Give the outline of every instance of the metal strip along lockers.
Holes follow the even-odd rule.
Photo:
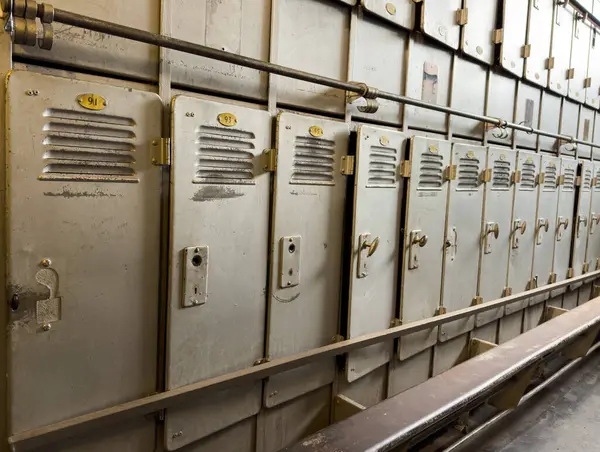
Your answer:
[[[352,245],[347,337],[352,338],[389,328],[396,312],[402,200],[402,184],[400,173],[405,152],[406,138],[403,133],[367,126],[360,126],[357,131],[357,142]],[[347,380],[351,382],[390,361],[393,343],[388,341],[350,353],[347,358],[346,369]]]
[[[487,166],[486,171],[491,171],[491,182],[487,183],[485,189],[485,201],[483,227],[481,239],[482,243],[482,257],[478,287],[478,292],[482,302],[494,300],[502,297],[505,293],[511,233],[511,218],[515,186],[514,182],[516,175],[516,152],[508,148],[489,146],[488,151]],[[476,315],[476,327],[480,327],[504,316],[504,307]]]
[[[265,111],[178,95],[172,102],[173,155],[171,169],[171,246],[167,368],[167,388],[172,389],[252,366],[264,357],[270,193],[270,173],[264,167],[263,151],[271,147],[272,117]],[[174,450],[257,413],[261,405],[262,382],[211,394],[190,405],[168,409],[166,415],[165,442],[167,449]],[[218,406],[218,416],[213,409]]]
[[[441,280],[448,184],[448,180],[455,175],[450,165],[451,153],[451,142],[415,136],[410,139],[409,154],[410,175],[407,190],[403,251],[402,284],[400,303],[400,320],[404,323],[421,320],[435,316],[440,306]],[[399,341],[398,359],[404,360],[435,344],[438,336],[438,327],[402,337]]]
[[[598,182],[600,174],[600,162],[593,162],[593,171],[591,203],[589,226],[589,233],[587,257],[586,261],[589,263],[589,270],[594,271],[592,270],[600,269],[600,185]]]
[[[8,273],[8,287],[12,310],[9,321],[9,424],[14,434],[143,397],[157,390],[157,342],[159,275],[161,171],[151,163],[152,134],[161,128],[162,102],[156,94],[107,85],[17,71],[11,73],[7,81],[7,169]],[[154,446],[154,422],[148,422],[137,434],[150,451]]]
[[[444,248],[444,260],[442,305],[447,313],[471,306],[474,302],[478,304],[477,291],[481,237],[483,203],[486,178],[489,174],[491,181],[491,171],[485,172],[487,152],[485,147],[454,143],[452,150],[452,165],[457,168],[457,177],[449,183],[448,212]],[[445,342],[474,328],[474,316],[440,326],[439,341]]]
[[[346,175],[352,172],[352,158],[348,158],[349,127],[347,123],[282,112],[277,118],[276,171],[274,190],[271,252],[271,270],[268,311],[267,358],[275,359],[330,344],[338,333],[342,255],[342,241],[343,221],[346,192]],[[335,370],[334,359],[328,359],[270,377],[265,384],[264,404],[268,407],[274,406],[333,382]]]

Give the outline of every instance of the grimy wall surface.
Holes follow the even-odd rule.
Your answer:
[[[595,24],[571,4],[550,0],[138,0],[54,0],[55,7],[342,80],[361,82],[387,91],[598,143],[597,149],[383,100],[367,100],[338,90],[55,23],[53,50],[11,44],[6,33],[0,35],[0,71],[7,81],[0,95],[4,136],[1,238],[6,330],[5,404],[7,437],[332,343],[479,304],[598,269],[600,254],[600,162],[600,49]],[[358,351],[336,360],[327,359],[252,383],[206,394],[156,413],[46,446],[38,450],[146,452],[157,450],[273,452],[339,419],[334,396],[343,395],[366,407],[420,383],[467,359],[469,338],[502,343],[540,324],[546,304],[570,309],[590,299],[588,282]],[[156,161],[162,138],[170,138],[170,164],[157,167]],[[600,1],[586,0],[580,6],[600,16]]]

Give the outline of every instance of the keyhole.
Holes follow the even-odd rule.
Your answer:
[[[201,265],[202,263],[202,258],[200,255],[196,255],[192,258],[192,262],[193,266],[197,267]]]
[[[294,253],[296,248],[295,244],[291,243],[293,244],[290,244],[288,248],[289,252],[290,253]]]
[[[293,275],[293,269],[289,269],[289,272],[288,273],[290,276]]]
[[[198,289],[196,285],[194,288],[194,292],[196,296],[198,293]]]

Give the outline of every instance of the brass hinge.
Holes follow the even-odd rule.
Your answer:
[[[527,44],[522,47],[522,58],[529,58],[531,53],[531,44]]]
[[[598,178],[597,177],[593,177],[591,182],[591,186],[594,187],[596,186],[598,182]]]
[[[336,343],[341,342],[345,340],[345,337],[339,334],[332,337],[332,343]]]
[[[468,22],[468,8],[463,8],[465,9],[458,9],[456,12],[456,21],[457,25],[466,25]]]
[[[589,262],[585,262],[583,265],[582,272],[583,273],[585,274],[586,273],[589,271]]]
[[[275,172],[277,169],[277,161],[278,153],[277,149],[273,148],[274,149],[266,149],[263,151],[264,161],[263,169],[268,172]]]
[[[411,176],[411,161],[409,160],[403,160],[400,166],[400,177],[406,178],[410,178]]]
[[[457,175],[457,166],[455,165],[449,165],[444,171],[444,180],[447,181],[455,180]]]
[[[441,306],[436,310],[436,315],[443,315],[447,313],[447,309],[448,308]]]
[[[259,359],[254,362],[254,366],[256,366],[268,363],[270,361],[269,358],[265,357]]]
[[[521,171],[519,170],[517,170],[512,173],[511,180],[513,184],[520,183],[521,181]]]
[[[557,180],[557,186],[564,185],[565,177],[564,175],[560,175]]]
[[[347,176],[354,175],[355,157],[353,156],[346,155],[348,156],[342,156],[341,163],[341,174]]]
[[[557,277],[556,273],[551,273],[549,277],[548,282],[550,284],[556,283]]]
[[[591,81],[592,81],[591,77],[587,77],[589,78],[584,79],[584,88],[588,88],[591,87]]]
[[[483,303],[483,298],[480,296],[475,296],[472,301],[472,305],[479,305]]]
[[[575,183],[576,186],[581,186],[581,176],[577,176]]]
[[[567,71],[567,77],[565,77],[569,80],[574,78],[574,68],[569,68]]]
[[[545,173],[541,172],[537,175],[536,180],[537,185],[541,185],[544,184],[545,180]]]
[[[546,61],[546,63],[545,68],[549,70],[554,68],[555,64],[555,57],[549,57]]]
[[[597,258],[596,261],[596,265],[595,269],[598,270],[600,269],[600,258]]]
[[[402,322],[400,319],[396,318],[394,318],[394,319],[390,321],[390,328],[394,328],[397,327],[402,326]]]
[[[170,157],[171,143],[170,138],[157,138],[152,141],[152,164],[156,166],[170,166]]]
[[[574,270],[573,268],[569,268],[567,271],[567,276],[565,277],[569,278],[573,278],[574,276]]]
[[[486,169],[484,170],[483,170],[480,176],[480,179],[482,183],[484,183],[491,182],[492,178],[492,169]]]
[[[512,295],[512,288],[510,287],[506,287],[503,292],[502,296],[505,297],[507,297]]]
[[[495,44],[499,44],[503,42],[503,29],[495,29],[497,30],[493,30],[492,41]]]

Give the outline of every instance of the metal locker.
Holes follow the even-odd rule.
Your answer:
[[[487,91],[487,100],[486,115],[512,121],[514,117],[515,104],[517,83],[515,79],[504,76],[490,70],[489,75],[489,81]],[[513,129],[504,128],[488,125],[484,128],[487,132],[487,138],[490,143],[495,143],[511,145],[513,140]]]
[[[528,127],[539,128],[540,105],[541,95],[541,89],[522,82],[518,84],[517,98],[517,102],[515,118],[515,122],[521,125]],[[536,149],[537,145],[537,135],[516,130],[515,135],[516,146],[532,149]]]
[[[433,347],[426,350],[402,362],[395,358],[390,365],[390,370],[388,386],[388,397],[401,393],[428,380],[431,374],[431,364]]]
[[[348,123],[282,112],[277,119],[277,161],[274,191],[267,345],[267,358],[274,359],[330,344],[338,332],[338,318],[339,314],[343,219],[346,189],[346,175],[352,171],[352,159],[347,157],[349,133]],[[330,383],[334,377],[334,359],[328,359],[270,377],[265,384],[265,406],[271,407]],[[313,221],[306,221],[309,216]]]
[[[400,308],[400,319],[404,324],[436,316],[440,305],[442,261],[444,245],[444,228],[446,213],[448,186],[447,181],[454,176],[453,168],[450,164],[451,154],[451,143],[446,141],[416,136],[410,139],[409,159],[410,171],[407,187],[407,195],[404,233],[403,262]],[[404,360],[435,344],[438,333],[438,327],[401,337],[399,341],[399,359]]]
[[[566,97],[568,90],[568,71],[570,67],[570,62],[573,22],[573,10],[568,3],[560,0],[555,0],[554,7],[554,11],[551,47],[551,55],[548,63],[549,73],[549,79],[548,88],[552,91]]]
[[[346,6],[337,2],[314,0],[281,0],[278,5],[277,24],[279,32],[277,39],[277,63],[292,68],[340,80],[346,80],[348,72],[348,61],[350,9]],[[283,77],[276,77],[278,93],[277,103],[304,107],[314,110],[342,113],[345,107],[345,92],[316,84]]]
[[[498,344],[502,344],[520,335],[523,330],[524,310],[520,310],[512,314],[508,314],[499,321],[498,338]]]
[[[265,111],[178,95],[172,104],[173,156],[171,168],[171,235],[167,365],[167,389],[171,390],[206,379],[253,366],[264,354],[269,217],[270,175],[263,168],[263,151],[271,147],[271,116]],[[166,411],[166,448],[174,450],[257,413],[261,405],[261,383],[257,382],[231,391],[211,395],[189,407],[176,407]],[[219,416],[206,407],[219,404]]]
[[[464,0],[464,6],[468,11],[468,20],[462,27],[461,48],[466,54],[491,66],[494,62],[494,44],[492,38],[493,33],[496,27],[496,17],[498,5],[498,0]]]
[[[426,35],[453,49],[458,49],[460,34],[460,13],[462,6],[462,0],[421,0],[421,9],[419,29]]]
[[[587,76],[586,83],[588,87],[586,91],[586,104],[593,108],[597,109],[600,105],[600,30],[594,26],[592,26],[591,33]]]
[[[442,300],[442,305],[448,313],[468,307],[478,302],[477,295],[477,286],[481,244],[482,215],[485,185],[483,184],[492,173],[486,170],[487,149],[483,147],[454,143],[452,151],[452,165],[458,169],[456,179],[450,181],[448,204],[448,214],[444,246],[444,262]],[[440,326],[439,341],[444,342],[473,329],[474,325],[474,316]]]
[[[519,77],[523,76],[525,50],[527,26],[528,8],[528,2],[525,0],[503,0],[499,8],[499,20],[500,28],[495,30],[492,38],[499,48],[498,59],[501,67]]]
[[[271,2],[267,0],[255,0],[248,2],[241,0],[171,0],[171,35],[176,38],[237,54],[265,61],[269,61],[271,8]],[[268,74],[236,65],[175,51],[169,51],[172,82],[184,86],[201,86],[211,90],[253,98],[267,99]]]
[[[452,54],[448,51],[429,45],[422,36],[416,34],[410,38],[409,45],[408,68],[406,90],[406,96],[432,103],[445,106],[449,106],[450,84],[450,74],[452,63]],[[405,118],[407,126],[421,128],[430,131],[446,132],[447,128],[447,114],[412,106],[405,105]]]
[[[487,165],[486,171],[492,170],[492,181],[485,186],[485,201],[483,227],[481,238],[482,246],[482,259],[480,268],[478,293],[483,302],[499,299],[504,295],[506,284],[510,243],[511,216],[513,207],[514,191],[513,175],[516,169],[516,159],[517,153],[510,149],[490,146],[488,150]],[[504,315],[504,307],[491,310],[476,315],[476,326],[480,327],[497,319]]]
[[[525,60],[524,67],[524,77],[529,81],[544,88],[548,85],[548,61],[550,54],[554,0],[530,0],[527,33],[527,41],[524,51]]]
[[[438,344],[434,347],[434,354],[432,366],[432,377],[434,377],[453,368],[468,359],[469,345],[468,346],[470,338],[468,334],[463,334],[463,335],[442,343]]]
[[[8,373],[10,405],[8,415],[11,435],[146,396],[156,391],[158,333],[161,170],[152,165],[151,143],[161,126],[162,102],[155,94],[127,88],[15,71],[7,78],[7,230],[11,231],[7,244],[7,272],[8,294],[12,307],[8,327]],[[150,424],[139,432],[154,437],[154,426]]]
[[[350,71],[350,79],[360,81],[383,90],[401,95],[404,94],[405,82],[406,57],[408,34],[368,14],[364,15],[359,8],[357,20],[352,25],[356,24],[356,31],[353,36],[351,45],[352,63]],[[364,98],[356,96],[347,98],[349,111],[353,118],[362,118],[376,120],[400,126],[402,120],[403,105],[383,99],[377,99],[378,108],[375,113],[364,113],[370,106]]]
[[[544,322],[544,317],[546,305],[542,303],[540,303],[529,307],[525,309],[524,313],[523,326],[523,332],[526,332],[538,326]]]
[[[580,180],[579,195],[576,202],[575,217],[573,220],[573,226],[574,230],[572,236],[571,263],[570,273],[574,277],[579,276],[588,272],[590,264],[587,259],[587,249],[588,237],[591,223],[590,212],[592,192],[593,169],[593,163],[589,161],[583,160],[578,162],[581,168],[579,179]],[[580,287],[582,283],[569,286],[570,289]]]
[[[578,122],[580,106],[573,102],[566,99],[563,99],[561,118],[560,134],[573,137],[577,137],[578,127]],[[563,143],[560,147],[560,154],[563,155],[575,156],[577,145],[570,143]]]
[[[593,137],[591,141],[595,144],[600,144],[600,112],[595,112],[594,130]],[[592,147],[592,156],[593,160],[600,160],[600,147]]]
[[[481,115],[483,115],[485,110],[485,104],[487,77],[487,72],[485,68],[480,65],[456,56],[454,58],[451,99],[450,106],[453,108]],[[476,138],[481,140],[483,135],[484,123],[477,121],[453,115],[450,118],[450,126],[452,134],[455,135]]]
[[[402,195],[402,184],[399,176],[406,145],[406,138],[403,133],[367,126],[359,126],[357,133],[356,168],[352,238],[351,268],[347,332],[347,337],[351,338],[387,329],[396,313],[400,238]],[[351,382],[390,361],[392,342],[378,344],[352,352],[347,357],[346,370],[347,380]]]
[[[568,97],[578,102],[584,103],[586,99],[586,83],[591,33],[591,25],[580,13],[576,12],[573,15],[573,29],[570,64],[567,73],[567,78],[569,79],[568,90]]]
[[[547,91],[543,91],[540,110],[540,123],[539,128],[542,130],[559,134],[562,98]],[[539,146],[542,151],[557,153],[559,146],[558,139],[544,136],[539,136]]]
[[[581,106],[578,124],[578,128],[577,139],[590,142],[593,141],[594,123],[595,110],[593,110],[585,106]],[[577,144],[577,154],[578,158],[591,159],[591,146],[581,144]]]
[[[600,185],[598,182],[600,175],[600,162],[593,162],[593,171],[592,188],[590,213],[588,246],[587,259],[591,271],[600,269]]]
[[[361,3],[365,10],[406,29],[412,29],[414,25],[414,2],[411,0],[392,0],[388,1],[384,0],[361,0]]]

